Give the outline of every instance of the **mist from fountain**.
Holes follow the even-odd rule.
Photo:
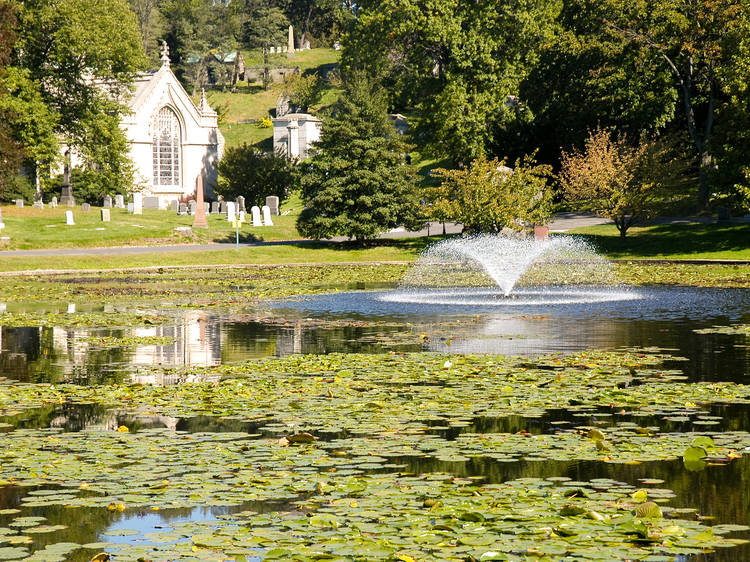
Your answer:
[[[569,236],[540,240],[502,235],[485,235],[462,238],[453,238],[441,241],[427,248],[393,294],[384,296],[383,300],[394,302],[407,302],[427,304],[451,304],[513,306],[528,304],[575,304],[639,298],[637,292],[611,289],[615,285],[611,263],[597,254],[591,246],[582,239]]]

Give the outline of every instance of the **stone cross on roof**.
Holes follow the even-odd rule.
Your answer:
[[[167,45],[166,41],[162,41],[161,57],[162,65],[163,66],[168,67],[170,66],[169,49],[168,45]]]

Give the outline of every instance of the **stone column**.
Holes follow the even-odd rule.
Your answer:
[[[67,206],[74,206],[76,205],[72,190],[71,172],[70,168],[71,164],[70,159],[70,150],[65,151],[65,159],[63,179],[63,183],[61,192],[60,205]]]
[[[289,144],[288,149],[288,154],[290,159],[294,159],[298,158],[300,154],[299,145],[299,125],[297,120],[292,120],[287,127],[288,131],[288,140]]]
[[[288,57],[290,58],[294,57],[295,47],[294,41],[293,26],[291,25],[289,26],[288,37]]]
[[[205,211],[204,200],[203,185],[202,174],[199,173],[196,182],[197,182],[196,191],[196,202],[197,204],[193,227],[207,228],[208,226]]]

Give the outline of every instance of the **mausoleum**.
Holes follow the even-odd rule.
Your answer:
[[[195,193],[197,176],[201,173],[206,196],[211,196],[211,185],[215,183],[217,176],[217,164],[223,153],[224,139],[218,127],[217,114],[209,105],[204,92],[197,107],[171,70],[167,47],[164,43],[161,68],[154,72],[141,73],[135,80],[133,94],[129,102],[131,112],[123,118],[121,125],[130,143],[129,155],[135,165],[136,183],[144,187],[143,194],[159,197],[160,208],[166,208],[172,201],[187,197]]]
[[[273,119],[273,147],[275,151],[280,150],[291,159],[303,159],[308,157],[311,146],[320,139],[322,121],[313,115],[302,113],[290,113]]]

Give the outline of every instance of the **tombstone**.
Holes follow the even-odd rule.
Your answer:
[[[218,214],[220,211],[220,202],[218,201],[214,201],[212,202],[211,203],[211,214]]]
[[[38,185],[34,195],[33,202],[33,207],[44,209],[43,195],[40,184]],[[37,181],[38,183],[38,176]]]
[[[127,207],[127,212],[130,213],[134,213],[134,203],[130,202],[128,202]]]
[[[238,221],[241,223],[245,223],[246,219],[245,215],[245,211],[240,211]]]
[[[204,202],[204,211],[206,215],[209,215],[210,213],[210,205],[208,202]]]
[[[245,200],[244,196],[238,196],[236,200],[236,206],[237,212],[245,212],[246,210],[245,204]]]
[[[143,195],[139,192],[134,192],[133,195],[133,214],[138,215],[142,215],[143,209]]]
[[[232,222],[236,220],[236,209],[235,202],[227,202],[227,220],[228,222]]]
[[[283,48],[283,53],[287,53],[288,51],[288,49],[285,45]]]
[[[224,201],[220,201],[219,210],[219,211],[221,214],[225,214],[227,211],[227,203]]]
[[[89,212],[91,209],[91,207],[89,203],[83,203],[81,206],[81,211],[84,212]]]
[[[261,221],[261,211],[258,206],[254,206],[251,208],[252,226],[263,226],[263,223]]]
[[[71,157],[69,149],[64,153],[65,160],[63,176],[63,183],[61,193],[60,204],[66,206],[75,206],[75,199],[72,190],[72,181],[70,165],[71,163]]]
[[[183,202],[179,202],[178,205],[177,214],[181,216],[185,215],[188,213],[187,204]]]
[[[270,209],[272,215],[277,216],[280,214],[279,205],[279,200],[278,196],[266,196],[266,204]]]
[[[109,195],[105,195],[103,199],[103,202],[102,207],[105,209],[111,209],[112,207],[112,197]]]
[[[101,221],[104,222],[110,222],[111,218],[110,213],[110,209],[108,208],[102,208],[101,211]]]
[[[193,199],[188,202],[189,210],[189,214],[191,215],[195,215],[197,211],[197,202]]]
[[[155,196],[148,196],[142,198],[143,204],[143,209],[159,210],[159,198]]]
[[[69,210],[68,210],[64,213],[66,213],[66,225],[75,225],[73,217],[73,211]]]
[[[271,213],[270,209],[268,205],[264,205],[262,209],[263,215],[263,222],[265,226],[273,226],[273,222],[271,217]]]
[[[341,44],[339,41],[335,41],[333,45],[335,51],[336,50],[337,51],[341,50]]]
[[[125,208],[124,197],[124,196],[120,194],[116,194],[115,197],[115,205],[114,203],[115,208]]]
[[[536,225],[538,226],[534,226],[534,236],[535,240],[539,240],[544,241],[549,240],[549,226],[540,226]]]
[[[276,103],[276,117],[279,118],[284,116],[290,113],[290,99],[288,95],[282,92],[278,97]]]
[[[302,49],[305,50],[310,50],[311,46],[310,45],[310,41],[306,39],[303,42]]]
[[[275,54],[275,47],[271,46],[269,49],[270,53],[271,54]]]
[[[279,54],[283,51],[282,50],[281,46],[277,46],[276,49],[276,53]]]
[[[15,201],[16,207],[23,208],[24,206],[24,200],[22,199],[16,199]]]
[[[50,202],[50,208],[56,208],[58,205],[58,201],[56,196],[53,196]]]
[[[174,212],[179,212],[179,202],[176,200],[172,200],[170,204],[170,210]]]

